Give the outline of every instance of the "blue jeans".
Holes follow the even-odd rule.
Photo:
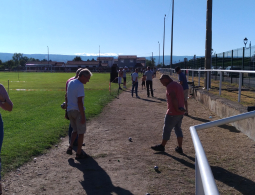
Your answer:
[[[138,82],[133,83],[135,82],[133,82],[132,89],[132,96],[133,98],[134,87],[135,89],[136,96],[138,96],[137,92],[138,88]]]
[[[0,113],[0,152],[1,154],[1,150],[3,141],[4,134],[3,127],[3,123],[2,118]],[[1,156],[0,158],[0,182],[1,180]]]

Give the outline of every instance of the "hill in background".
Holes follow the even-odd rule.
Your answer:
[[[71,61],[77,56],[75,55],[67,55],[53,54],[49,54],[49,60],[53,61],[64,62]],[[27,56],[29,58],[33,58],[41,60],[46,59],[47,61],[48,57],[48,54],[23,54],[23,56]],[[2,62],[5,62],[9,60],[12,60],[13,53],[0,53],[0,60],[2,60]],[[187,58],[188,60],[193,58],[193,56],[173,56],[173,64],[176,63],[178,63],[180,61],[184,61],[184,58]],[[93,58],[96,60],[98,56],[79,56],[81,57],[83,61],[91,60]],[[163,57],[161,56],[153,56],[154,59],[156,64],[161,63],[163,62]],[[170,55],[165,55],[164,57],[164,63],[167,64],[165,65],[170,64]],[[145,57],[146,59],[151,60],[151,56],[137,56],[140,57]],[[99,56],[102,57],[113,57],[117,60],[117,56]],[[160,62],[159,61],[160,58]]]

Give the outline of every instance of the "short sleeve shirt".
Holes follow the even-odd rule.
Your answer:
[[[152,81],[152,78],[154,73],[151,71],[149,70],[144,73],[144,74],[146,77],[147,82],[148,80],[151,81]]]
[[[182,71],[179,75],[179,81],[182,81],[182,84],[183,90],[189,89],[187,81],[186,76]]]
[[[137,79],[137,83],[138,81],[138,73],[134,72],[132,75],[132,81],[136,81],[136,77]]]
[[[178,108],[182,107],[183,109],[184,105],[184,95],[182,86],[178,83],[174,81],[173,81],[167,85],[166,93],[167,101],[167,113],[165,114],[172,115],[182,115],[183,113],[176,111],[173,105],[172,99],[171,98],[169,94],[170,92],[174,92],[176,96],[176,98],[178,102]]]
[[[76,79],[74,78],[76,77],[72,77],[68,79],[66,83],[66,93],[67,91],[68,83],[72,80]]]
[[[74,110],[78,110],[79,112],[78,103],[78,97],[83,97],[82,100],[83,103],[84,101],[84,95],[85,97],[84,87],[82,83],[77,79],[74,79],[69,82],[67,90],[67,98],[68,102],[67,107],[67,111]],[[85,108],[84,109],[85,111]]]

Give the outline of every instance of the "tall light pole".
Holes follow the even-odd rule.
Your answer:
[[[245,47],[246,49],[246,45],[248,41],[249,40],[245,37],[243,41],[244,41]]]
[[[164,62],[164,52],[165,38],[165,21],[166,15],[165,13],[164,20],[164,27],[163,40],[163,67],[165,67]]]
[[[49,64],[49,47],[47,45],[48,51],[48,66]]]
[[[211,58],[212,40],[212,0],[207,0],[207,4],[206,19],[206,36],[205,53],[205,69],[210,69],[211,67]],[[210,74],[206,74],[205,79],[204,86],[208,91],[210,87]]]
[[[172,0],[172,19],[171,34],[171,48],[170,63],[170,67],[172,70],[172,62],[173,48],[173,25],[174,11],[174,0]],[[169,72],[172,74],[172,71]]]
[[[158,40],[159,48],[159,55],[158,66],[160,63],[160,44]]]

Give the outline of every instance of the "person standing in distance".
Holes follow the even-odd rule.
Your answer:
[[[120,86],[122,81],[123,73],[123,71],[121,67],[120,68],[118,72],[118,79],[119,89],[123,90],[122,89],[121,86]]]
[[[80,72],[78,78],[70,81],[68,85],[67,94],[67,101],[68,99],[67,108],[68,116],[70,120],[73,130],[71,138],[71,142],[68,148],[66,153],[72,155],[73,144],[78,133],[78,145],[76,155],[76,159],[83,159],[87,157],[86,153],[85,153],[81,150],[83,142],[85,131],[86,133],[86,119],[85,115],[84,98],[85,94],[84,89],[84,85],[89,81],[92,74],[87,68],[80,70]]]
[[[126,88],[126,73],[127,67],[125,66],[123,70],[123,88]]]
[[[146,77],[146,81],[147,93],[147,97],[150,97],[149,87],[151,91],[151,95],[153,98],[153,94],[152,81],[154,74],[152,70],[151,72],[151,69],[148,65],[147,70],[144,74]]]
[[[10,99],[6,90],[2,84],[0,84],[0,107],[5,110],[8,111],[12,111],[13,105],[12,101]],[[1,154],[1,150],[3,141],[4,134],[3,123],[2,118],[0,113],[0,152]],[[1,176],[1,155],[0,158],[0,194],[2,194]]]
[[[183,89],[184,96],[185,110],[186,110],[185,115],[188,116],[188,101],[187,103],[188,97],[188,93],[189,89],[187,81],[186,76],[181,70],[180,67],[176,67],[175,70],[178,75],[179,75],[179,79],[178,79],[180,84],[182,85]]]
[[[136,68],[134,73],[133,73],[131,77],[132,77],[132,98],[133,96],[134,90],[135,88],[136,97],[139,98],[137,91],[138,91],[138,69]]]
[[[152,146],[151,148],[156,151],[160,151],[164,152],[165,150],[165,146],[170,137],[172,129],[174,128],[177,139],[178,146],[175,149],[175,151],[181,154],[183,153],[182,145],[183,139],[183,135],[181,127],[184,112],[182,111],[183,109],[184,103],[183,90],[181,85],[174,81],[167,75],[162,75],[160,78],[160,83],[161,81],[162,85],[166,87],[167,109],[163,130],[163,137],[162,142],[160,145]]]

